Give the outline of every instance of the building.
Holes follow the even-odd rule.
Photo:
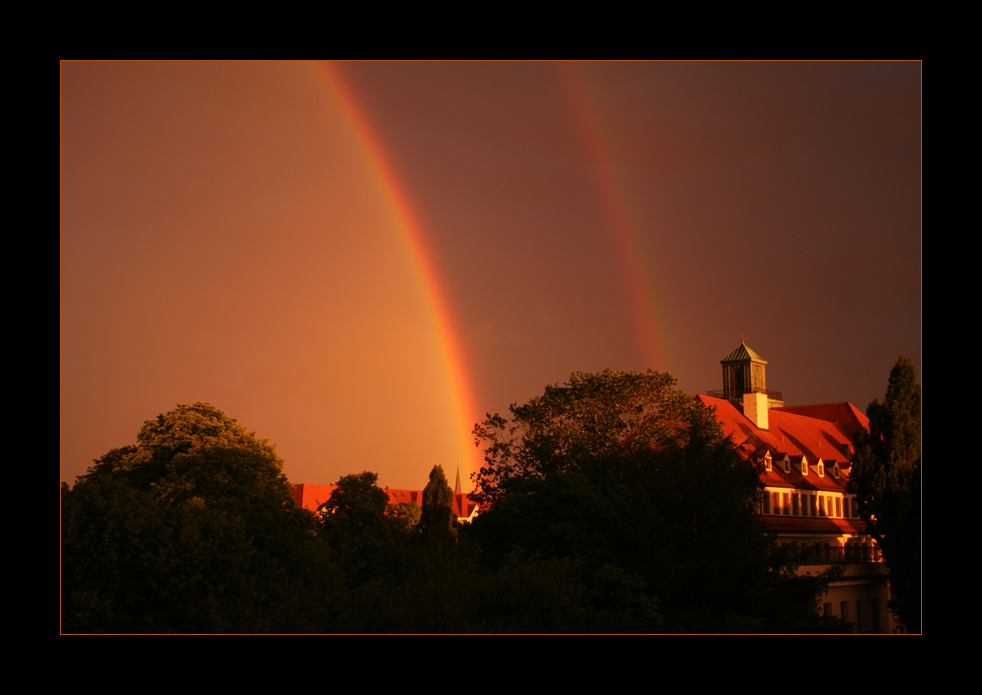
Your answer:
[[[785,407],[782,394],[766,389],[766,361],[744,344],[722,359],[724,391],[696,397],[701,403],[715,408],[716,416],[735,445],[749,451],[764,452],[765,470],[762,475],[761,518],[766,527],[777,534],[777,543],[807,549],[807,559],[798,572],[816,575],[838,561],[846,563],[844,575],[830,586],[822,602],[823,613],[857,624],[861,632],[897,632],[903,630],[887,607],[890,596],[887,570],[879,550],[859,516],[857,502],[847,489],[853,450],[852,437],[861,428],[868,428],[868,419],[850,402]]]
[[[313,512],[317,512],[321,505],[327,502],[337,485],[295,484],[291,494],[298,505]],[[478,505],[465,494],[460,492],[458,479],[458,488],[453,497],[453,509],[458,521],[472,521],[478,510]],[[385,487],[384,491],[388,494],[389,504],[410,503],[422,504],[423,490],[404,490]]]

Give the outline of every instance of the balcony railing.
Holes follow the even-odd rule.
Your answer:
[[[808,565],[843,563],[849,564],[860,563],[883,563],[882,549],[878,546],[865,545],[841,546],[834,546],[823,544],[807,548],[800,560],[801,564]]]

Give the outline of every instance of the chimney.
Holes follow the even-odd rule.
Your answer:
[[[769,430],[768,409],[768,396],[764,393],[745,393],[743,396],[743,413],[758,429]]]

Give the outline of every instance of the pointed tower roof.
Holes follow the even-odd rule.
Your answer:
[[[744,341],[741,341],[741,345],[721,360],[721,364],[733,362],[744,362],[748,360],[765,364],[768,362],[748,347],[746,345]]]

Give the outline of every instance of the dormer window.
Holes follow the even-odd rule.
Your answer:
[[[784,472],[786,473],[790,473],[790,460],[788,456],[786,455],[784,459]]]
[[[805,456],[802,456],[801,461],[801,472],[803,476],[809,476],[809,467],[807,459]]]
[[[820,458],[817,464],[817,468],[818,476],[820,477],[824,477],[824,464],[823,462]]]
[[[772,468],[772,459],[771,452],[767,451],[764,456],[764,468],[765,472],[771,472]]]
[[[838,462],[835,462],[833,468],[833,476],[835,479],[839,479],[839,467]]]

